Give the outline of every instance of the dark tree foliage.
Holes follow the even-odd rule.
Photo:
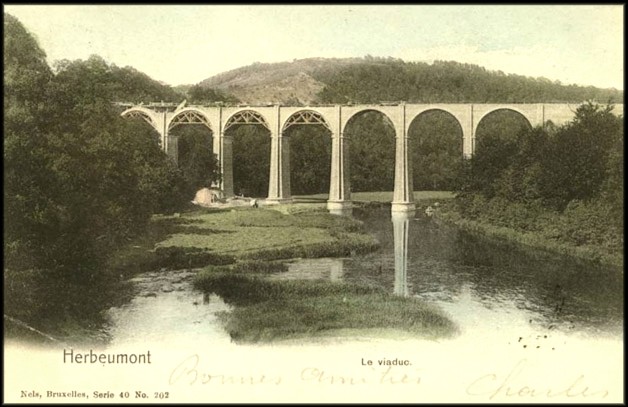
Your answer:
[[[347,125],[344,136],[348,138],[350,143],[349,151],[351,182],[351,191],[392,191],[394,186],[395,158],[395,132],[390,120],[380,113],[373,111],[368,111],[359,114],[351,119]]]
[[[567,124],[557,128],[553,126],[523,130],[515,135],[506,135],[502,132],[485,132],[480,136],[479,131],[474,155],[466,167],[465,180],[461,192],[482,194],[486,198],[498,197],[508,201],[529,204],[539,204],[557,211],[564,211],[570,203],[577,201],[589,202],[600,198],[615,206],[623,207],[623,198],[620,194],[623,188],[623,119],[611,114],[612,106],[603,107],[592,103],[586,103],[577,108],[575,118]]]
[[[458,175],[463,158],[462,143],[462,131],[456,119],[446,112],[435,110],[421,114],[409,127],[409,159],[412,164],[414,190],[452,190],[458,181]]]
[[[212,132],[206,126],[197,124],[193,125],[185,124],[187,125],[180,125],[169,131],[173,135],[178,136],[178,166],[184,177],[186,194],[191,199],[198,189],[211,186],[220,179],[220,172],[219,163],[213,152],[213,141]]]
[[[474,154],[469,166],[470,172],[466,177],[462,187],[466,190],[481,192],[485,197],[490,198],[494,197],[498,188],[498,181],[505,170],[511,166],[513,159],[519,150],[519,141],[526,138],[518,135],[526,133],[530,126],[526,119],[518,113],[507,110],[498,110],[484,117],[478,125],[476,132]]]
[[[120,102],[145,103],[157,101],[176,102],[182,100],[184,96],[170,87],[152,79],[147,75],[131,67],[120,68],[113,64],[107,64],[104,59],[96,55],[92,55],[85,61],[72,61],[66,60],[56,61],[54,65],[55,72],[59,73],[63,72],[67,75],[82,76],[81,70],[89,70],[97,81],[89,85],[92,89],[92,93],[99,91],[103,92],[101,96],[111,101]]]
[[[559,127],[549,125],[521,132],[515,138],[490,136],[481,140],[472,159],[466,163],[462,178],[463,182],[456,200],[458,209],[466,217],[501,226],[538,233],[546,238],[576,245],[592,245],[607,253],[619,253],[623,248],[623,118],[611,114],[612,106],[603,107],[593,103],[586,103],[577,108],[575,118],[567,124]]]
[[[270,168],[270,159],[271,141],[269,131],[261,126],[251,125],[241,125],[228,131],[233,138],[233,171],[234,193],[255,197],[267,197],[268,195]]]
[[[296,195],[324,193],[328,193],[330,184],[331,148],[331,134],[321,126],[303,125],[297,125],[290,128],[287,135],[290,139],[291,192]]]
[[[602,190],[610,176],[620,176],[616,168],[621,156],[618,148],[623,147],[623,121],[611,113],[612,106],[603,107],[590,103],[578,107],[574,120],[553,134],[550,141],[550,147],[542,159],[543,177],[541,181],[541,192],[547,204],[559,210],[564,209],[570,201],[575,200],[587,201],[600,196]],[[616,185],[618,178],[613,181],[608,181]]]
[[[118,95],[114,85],[124,80],[116,77],[118,72],[98,57],[61,64],[55,76],[47,67],[44,54],[30,35],[16,19],[5,14],[5,122],[4,126],[5,194],[5,269],[15,271],[38,269],[82,279],[98,270],[112,250],[128,237],[141,231],[152,213],[180,206],[180,174],[159,147],[154,134],[143,124],[121,118],[112,102]]]
[[[623,91],[571,85],[567,86],[542,78],[533,78],[512,74],[507,75],[502,72],[489,71],[479,66],[449,61],[436,61],[432,64],[417,62],[407,62],[390,58],[371,58],[359,64],[333,64],[313,70],[312,77],[326,84],[317,97],[324,103],[377,103],[383,101],[405,101],[409,103],[503,103],[580,102],[584,100],[595,100],[601,103],[614,102],[620,104],[623,100]]]
[[[194,104],[199,104],[216,102],[235,103],[239,101],[235,96],[229,95],[222,91],[218,89],[210,88],[198,84],[191,87],[187,92],[187,99],[189,103]]]

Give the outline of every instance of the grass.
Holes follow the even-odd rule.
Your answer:
[[[222,272],[218,267],[203,272],[197,276],[196,285],[207,292],[213,292],[235,307],[232,311],[220,313],[221,320],[233,340],[241,343],[287,341],[285,340],[355,335],[384,336],[392,330],[406,333],[411,336],[431,339],[450,336],[457,332],[455,325],[443,312],[415,298],[394,296],[380,288],[327,281],[269,280],[248,272],[236,273]]]
[[[528,231],[516,230],[511,227],[499,226],[485,221],[473,220],[464,218],[452,208],[445,206],[438,211],[436,216],[444,221],[454,224],[458,227],[466,231],[491,238],[513,242],[522,246],[547,252],[565,255],[584,261],[591,261],[595,263],[602,264],[618,268],[623,268],[624,261],[623,253],[613,253],[598,246],[590,245],[582,245],[578,246],[565,242],[549,238],[544,235],[542,231]]]
[[[348,256],[354,253],[365,253],[377,249],[378,243],[375,238],[363,231],[361,222],[349,217],[334,216],[326,212],[325,204],[296,204],[259,208],[242,207],[230,210],[200,209],[175,216],[155,216],[146,233],[118,252],[112,259],[109,266],[117,276],[126,277],[139,272],[151,270],[168,270],[230,264],[239,261],[262,259],[268,260],[310,257]]]
[[[312,208],[292,212],[265,208],[253,209],[249,207],[227,212],[214,213],[194,212],[184,215],[185,219],[194,221],[193,226],[185,226],[158,243],[158,247],[192,247],[209,250],[214,254],[232,256],[236,259],[315,257],[331,256],[355,250],[368,251],[378,247],[375,239],[363,231],[360,222],[352,218],[335,216],[327,213],[324,209]],[[215,233],[203,233],[202,230],[211,230]]]

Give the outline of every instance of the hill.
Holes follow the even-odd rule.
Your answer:
[[[284,104],[309,104],[318,102],[318,95],[327,85],[313,76],[324,70],[348,68],[366,62],[360,58],[350,58],[342,59],[310,58],[306,59],[296,59],[291,62],[269,63],[257,63],[222,73],[201,81],[198,85],[207,88],[218,89],[232,95],[241,101],[253,104],[262,104],[272,102],[276,102]]]
[[[201,81],[197,86],[219,90],[235,97],[241,101],[252,104],[275,103],[302,105],[318,103],[373,103],[383,101],[405,101],[409,103],[471,103],[514,102],[527,103],[578,102],[593,100],[601,103],[614,102],[623,103],[623,92],[615,89],[601,89],[590,86],[565,85],[545,78],[534,78],[497,71],[490,71],[480,66],[449,61],[436,61],[431,64],[420,62],[408,62],[392,58],[376,58],[368,56],[364,58],[311,58],[278,63],[256,63],[220,74]]]

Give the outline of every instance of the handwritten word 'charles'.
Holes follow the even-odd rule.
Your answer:
[[[594,397],[604,398],[608,396],[608,390],[602,389],[597,389],[593,390],[585,383],[585,375],[581,374],[573,377],[573,380],[567,381],[561,386],[553,386],[549,385],[535,386],[526,383],[522,377],[522,372],[526,369],[527,359],[521,359],[510,372],[504,375],[500,375],[493,373],[484,375],[474,380],[466,389],[467,394],[473,396],[487,396],[490,400],[501,397],[518,398],[555,398],[559,397],[576,398],[583,398]]]

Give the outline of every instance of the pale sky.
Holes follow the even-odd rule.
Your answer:
[[[424,5],[264,5],[173,5],[169,6],[83,5],[5,5],[4,11],[17,17],[38,40],[50,62],[61,59],[85,59],[94,53],[119,66],[130,66],[170,85],[193,84],[216,74],[256,62],[278,62],[311,57],[362,57],[366,55],[400,58],[407,61],[451,60],[479,65],[488,69],[535,77],[544,77],[564,83],[623,89],[623,5],[554,5],[446,6]]]

